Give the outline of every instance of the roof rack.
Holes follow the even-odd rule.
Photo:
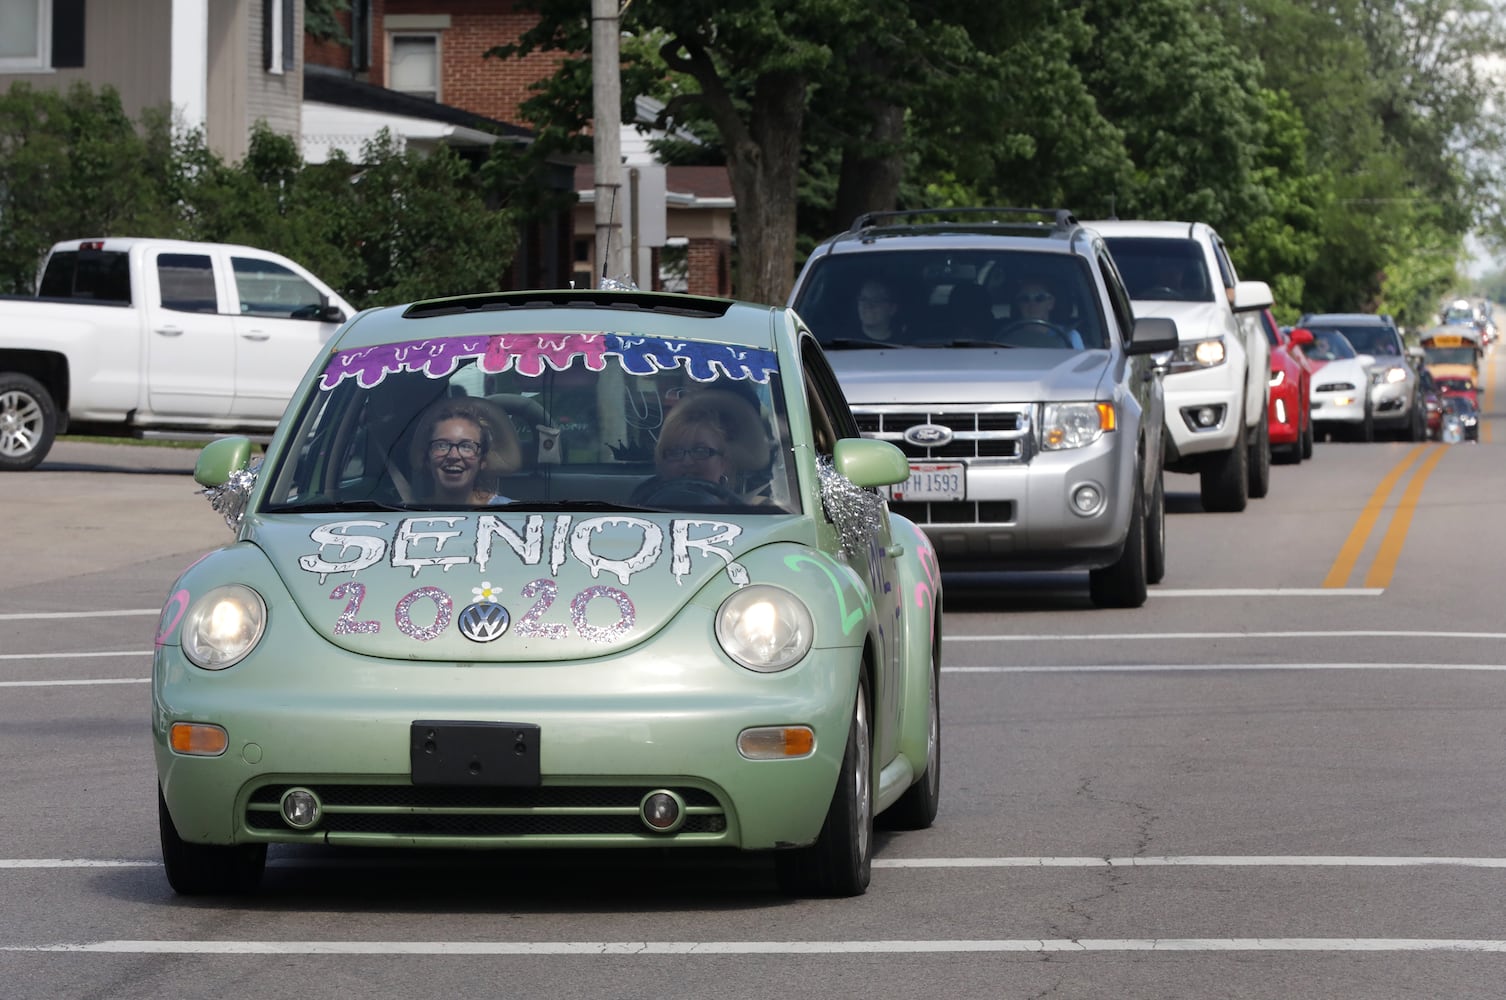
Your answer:
[[[1066,230],[1077,225],[1078,221],[1070,210],[1058,208],[1027,208],[990,206],[922,209],[895,211],[868,212],[856,217],[848,232],[857,232],[896,220],[924,216],[937,218],[936,225],[957,224],[964,221],[960,219],[942,219],[936,217],[979,215],[993,216],[990,222],[1026,223],[1048,221],[1058,230]],[[1001,219],[997,216],[1011,216],[1017,218]]]

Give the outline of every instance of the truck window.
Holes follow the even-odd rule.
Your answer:
[[[87,251],[60,251],[52,254],[48,261],[37,294],[42,297],[74,299],[123,304],[131,304],[128,255],[115,251]]]
[[[275,262],[253,258],[233,257],[232,264],[242,314],[246,315],[301,319],[321,319],[323,297],[319,290],[293,271]]]
[[[169,253],[161,253],[156,260],[162,307],[170,310],[213,314],[218,312],[217,296],[211,259],[208,255]]]

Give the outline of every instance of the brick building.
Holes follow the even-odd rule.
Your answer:
[[[558,53],[534,53],[521,59],[501,60],[484,56],[490,49],[516,40],[533,22],[533,15],[498,0],[350,0],[350,14],[342,15],[353,41],[350,47],[306,39],[305,62],[361,82],[501,123],[521,123],[520,107],[534,82],[553,74],[562,56]],[[727,171],[720,167],[665,168],[656,164],[636,128],[625,124],[622,142],[627,172],[637,171],[648,180],[633,231],[645,239],[632,259],[633,277],[640,287],[666,287],[698,294],[730,295],[733,203]],[[592,169],[576,166],[573,182],[579,198],[569,239],[559,241],[567,258],[558,264],[577,282],[595,283]],[[552,238],[540,238],[535,254],[554,254],[559,249]]]

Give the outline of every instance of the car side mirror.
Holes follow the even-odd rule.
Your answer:
[[[245,469],[249,465],[253,444],[247,437],[233,436],[218,439],[204,447],[197,458],[193,474],[196,482],[205,487],[219,487],[228,482],[233,474]]]
[[[1289,333],[1291,344],[1299,348],[1304,348],[1314,343],[1314,336],[1310,330],[1300,327],[1295,327]]]
[[[903,452],[890,442],[864,438],[843,438],[834,443],[833,466],[837,472],[859,487],[876,487],[904,482],[910,475],[908,460]]]
[[[1237,312],[1241,312],[1271,307],[1274,303],[1274,298],[1268,283],[1263,281],[1239,281],[1234,288],[1233,309]]]
[[[1166,317],[1152,317],[1148,316],[1135,319],[1125,352],[1132,355],[1155,354],[1173,352],[1179,347],[1179,335],[1175,321]]]
[[[321,322],[332,323],[344,323],[348,317],[343,308],[332,303],[328,295],[323,295],[319,318]]]

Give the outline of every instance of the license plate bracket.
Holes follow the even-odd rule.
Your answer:
[[[413,785],[489,787],[535,787],[540,785],[540,726],[526,723],[417,720],[410,725],[410,774]]]
[[[961,501],[966,499],[966,472],[964,462],[919,462],[911,461],[909,478],[903,483],[893,485],[890,489],[891,499],[897,501]]]

